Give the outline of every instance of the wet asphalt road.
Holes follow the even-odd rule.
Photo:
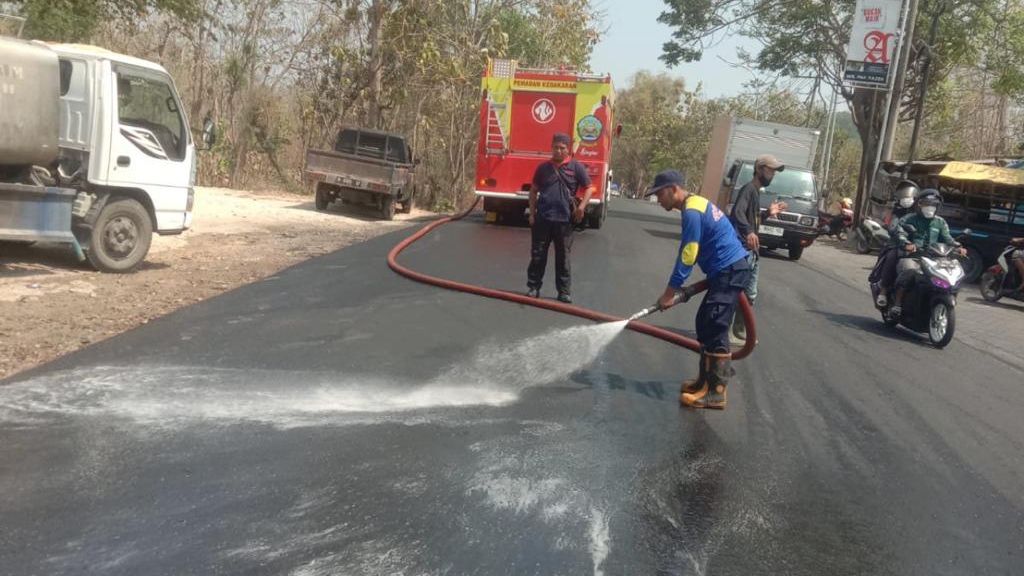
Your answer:
[[[388,271],[383,257],[407,230],[323,257],[186,310],[0,385],[0,575],[68,575],[687,574],[1024,574],[1024,370],[957,342],[938,352],[910,333],[884,330],[864,294],[803,263],[764,259],[758,314],[762,345],[738,369],[725,413],[682,411],[677,404],[678,382],[696,370],[696,355],[630,332],[619,336],[598,359],[566,378],[538,385],[502,364],[495,383],[448,387],[442,376],[465,364],[486,367],[491,357],[479,351],[582,322],[577,319],[415,284]],[[577,236],[573,255],[576,303],[623,316],[648,304],[663,288],[675,255],[678,219],[651,204],[618,200],[606,229]],[[524,289],[528,230],[485,225],[479,219],[448,225],[407,251],[402,262],[424,272],[514,290]],[[655,323],[689,332],[696,303],[657,316]]]

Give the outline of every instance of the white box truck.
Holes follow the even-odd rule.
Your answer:
[[[100,271],[119,272],[132,271],[147,255],[153,233],[178,234],[191,227],[197,152],[178,93],[169,74],[160,65],[91,46],[47,44],[0,36],[0,242],[66,242]],[[215,138],[212,120],[204,122],[203,140],[209,148]]]
[[[753,164],[756,157],[765,154],[772,154],[787,167],[784,171],[777,173],[770,186],[761,190],[762,221],[758,233],[761,245],[767,249],[786,248],[792,260],[800,259],[804,249],[817,239],[818,207],[820,196],[813,168],[820,134],[818,130],[728,116],[723,116],[716,119],[707,157],[701,194],[728,212],[731,208],[734,196],[741,187],[753,179]],[[775,200],[785,201],[788,206],[786,210],[770,219],[765,218],[768,205]]]

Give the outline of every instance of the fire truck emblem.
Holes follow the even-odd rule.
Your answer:
[[[590,115],[581,119],[577,126],[577,131],[580,138],[583,142],[590,143],[595,142],[600,139],[603,131],[603,124],[595,115]]]
[[[533,118],[539,123],[544,124],[548,123],[553,120],[556,110],[554,105],[549,99],[538,99],[535,103],[532,109]]]

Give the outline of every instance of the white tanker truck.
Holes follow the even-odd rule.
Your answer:
[[[173,80],[160,65],[91,46],[46,44],[0,36],[0,242],[58,242],[71,244],[80,258],[87,258],[96,269],[108,272],[132,271],[147,256],[153,232],[164,235],[179,234],[191,226],[196,168],[196,148]],[[215,139],[213,121],[205,119],[202,137],[207,149]]]

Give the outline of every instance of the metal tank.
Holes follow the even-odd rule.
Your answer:
[[[60,78],[60,67],[57,54],[43,45],[7,37],[0,37],[0,165],[10,166],[25,165],[48,166],[58,157]]]

